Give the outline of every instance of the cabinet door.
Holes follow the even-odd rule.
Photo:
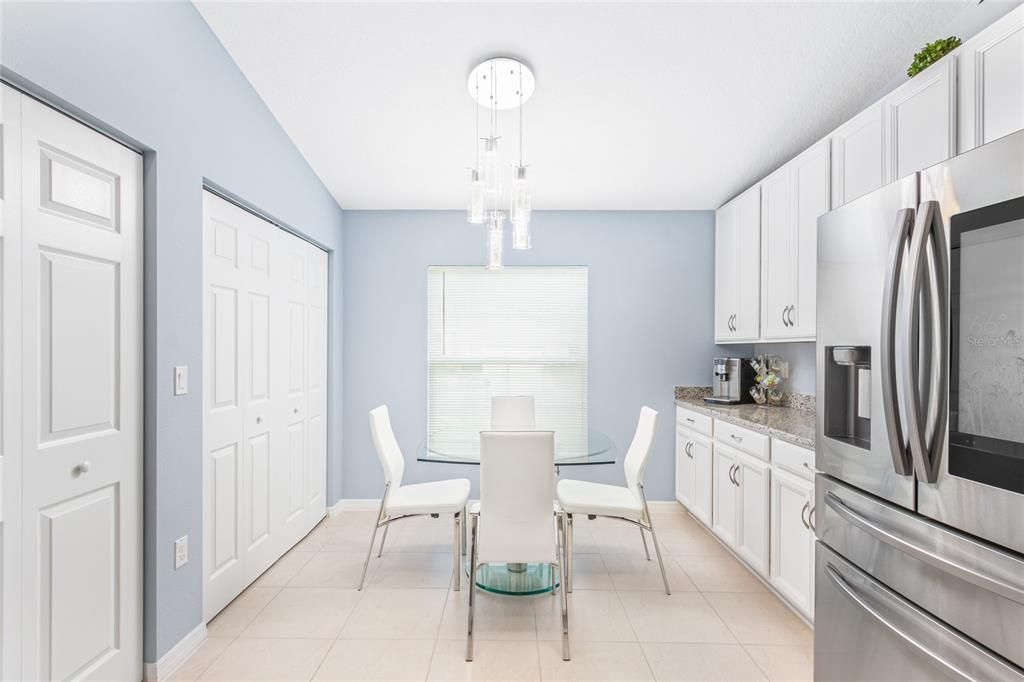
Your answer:
[[[676,430],[676,448],[675,491],[676,499],[688,509],[692,508],[693,490],[693,462],[691,453],[692,443],[681,429]]]
[[[955,153],[955,78],[956,56],[950,54],[883,98],[884,136],[888,170],[887,182],[891,182],[952,157]]]
[[[792,258],[796,245],[793,238],[795,233],[793,222],[793,170],[790,164],[772,174],[761,184],[762,260],[762,331],[764,338],[773,339],[786,338],[791,335],[786,315],[793,300],[793,276],[794,264]]]
[[[876,103],[845,123],[831,135],[832,159],[832,207],[837,207],[881,187],[885,182],[885,166],[883,148],[882,106]]]
[[[962,46],[958,60],[959,124],[959,151],[963,152],[1024,128],[1024,5],[1015,9],[973,37]]]
[[[787,319],[790,323],[789,332],[791,337],[812,338],[816,335],[817,218],[830,211],[830,145],[827,139],[813,146],[792,162],[793,212],[793,247],[790,265],[793,276],[791,306]]]
[[[716,214],[715,253],[715,341],[727,341],[735,336],[732,326],[732,320],[736,312],[738,284],[735,268],[736,260],[734,256],[737,247],[736,232],[736,202],[734,201],[721,207]]]
[[[692,443],[690,450],[692,456],[692,479],[693,483],[690,509],[691,513],[707,525],[712,523],[713,475],[713,463],[712,452],[714,447],[711,440],[691,433],[688,438]]]
[[[734,478],[738,483],[736,538],[736,551],[753,569],[766,576],[768,575],[769,525],[769,468],[766,463],[743,454],[737,454],[737,467]]]
[[[774,587],[805,615],[811,616],[813,609],[812,595],[813,577],[813,536],[808,519],[813,495],[813,483],[774,468],[771,475],[771,559],[770,580]]]
[[[736,467],[736,456],[730,448],[717,443],[712,452],[713,468],[713,484],[712,489],[713,518],[712,529],[730,546],[736,546],[736,521],[737,487],[732,476]]]
[[[737,309],[733,324],[736,340],[755,340],[759,339],[760,318],[760,184],[748,190],[737,199],[737,207],[735,233],[737,243],[733,254],[736,260]]]

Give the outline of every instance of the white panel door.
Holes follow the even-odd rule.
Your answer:
[[[692,441],[683,429],[676,429],[676,472],[675,491],[676,499],[689,510],[692,506],[694,479],[694,464],[692,452]]]
[[[730,546],[735,546],[737,522],[736,514],[737,504],[737,485],[733,476],[737,463],[737,457],[734,451],[724,445],[716,444],[712,451],[713,469],[712,502],[713,507],[712,524],[712,530],[717,534]]]
[[[787,164],[770,176],[761,184],[762,254],[762,326],[762,334],[765,339],[787,338],[791,335],[789,322],[786,316],[793,301],[793,254],[797,245],[794,244],[793,167]]]
[[[760,239],[761,235],[760,218],[760,184],[746,191],[737,199],[738,207],[736,233],[735,274],[738,291],[738,309],[733,325],[736,328],[736,340],[755,340],[759,338],[760,322]]]
[[[693,444],[690,449],[693,456],[693,490],[691,512],[700,520],[706,524],[710,525],[712,520],[713,463],[712,456],[714,445],[710,439],[691,433],[689,437]]]
[[[716,214],[715,245],[715,341],[727,341],[736,335],[732,323],[738,308],[738,285],[736,267],[735,249],[739,246],[736,231],[736,203],[733,201],[719,208]]]
[[[791,322],[790,333],[793,337],[814,338],[816,334],[817,218],[830,211],[830,143],[827,138],[810,148],[791,163],[793,171],[793,200],[794,228],[793,249],[790,263],[793,275],[791,308],[787,318]]]
[[[21,629],[20,625],[21,591],[19,578],[21,570],[21,409],[21,327],[10,315],[21,309],[21,95],[0,84],[0,678],[11,680],[20,678]]]
[[[142,593],[141,514],[142,446],[142,156],[26,97],[22,99],[22,404],[22,662],[23,679],[140,679],[141,673]]]
[[[1024,6],[1019,6],[966,42],[959,51],[958,65],[959,119],[958,151],[963,152],[1024,128]]]
[[[888,171],[886,182],[891,182],[955,156],[956,116],[956,55],[949,55],[926,69],[883,99],[884,134]]]
[[[886,170],[883,137],[882,106],[876,103],[839,127],[831,134],[832,196],[832,207],[836,208],[885,185]]]
[[[738,554],[747,561],[750,566],[763,575],[768,576],[769,533],[769,466],[760,460],[738,453],[736,471],[733,478],[738,482],[736,550]]]
[[[209,192],[204,192],[204,375],[204,616],[208,621],[307,533],[325,514],[326,446],[326,310],[327,254],[255,215]]]
[[[813,615],[813,598],[814,538],[810,526],[810,508],[813,503],[813,482],[802,479],[776,468],[771,471],[771,525],[770,578],[772,585],[809,618]]]

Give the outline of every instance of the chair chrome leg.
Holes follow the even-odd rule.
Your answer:
[[[386,540],[390,524],[384,526],[384,531],[382,535],[382,538],[377,556],[379,558],[381,558]]]
[[[659,544],[657,540],[652,519],[648,507],[642,484],[639,487],[644,507],[644,515],[647,521],[659,563],[665,589],[666,595],[671,595],[669,584]]]
[[[639,526],[639,528],[642,540],[646,558],[647,561],[651,561],[651,558],[645,536],[643,526]]]
[[[454,515],[453,527],[454,531],[453,540],[453,571],[454,591],[460,591],[460,558],[461,560],[460,549],[462,534],[460,528],[461,524],[461,512],[455,512]]]
[[[468,543],[467,542],[468,527],[469,523],[468,504],[462,511],[461,536],[461,552],[462,556],[466,556]]]
[[[566,592],[571,594],[572,590],[573,562],[574,544],[574,523],[573,516],[571,513],[566,515],[567,531],[567,538],[565,550],[565,567],[563,571],[565,578]]]
[[[568,610],[568,590],[563,589],[561,596],[562,626],[563,632],[562,638],[563,656],[564,661],[570,661],[569,635]],[[564,581],[566,579],[564,562],[560,562],[558,566],[560,575],[560,579]]]
[[[472,521],[472,525],[470,547],[470,575],[468,621],[467,637],[466,662],[473,661],[474,648],[473,635],[475,596],[476,589],[477,549],[478,519],[475,516]]]
[[[358,588],[360,592],[363,588],[366,574],[372,553],[376,535],[378,529],[384,516],[384,507],[390,483],[385,486],[384,494],[382,497],[377,519],[374,526],[366,558],[364,564]],[[385,525],[385,533],[387,528]]]
[[[560,565],[564,562],[564,539],[565,535],[564,518],[564,514],[556,514],[556,555]],[[561,579],[555,580],[554,570],[553,566],[548,566],[552,584],[551,595],[556,596],[560,585],[564,588]]]

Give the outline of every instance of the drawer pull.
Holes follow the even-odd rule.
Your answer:
[[[742,442],[743,438],[742,437],[735,434],[730,434],[730,438],[738,442]]]

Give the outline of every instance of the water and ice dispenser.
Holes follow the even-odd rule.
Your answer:
[[[828,437],[866,449],[870,449],[871,422],[871,348],[867,346],[827,346],[826,350],[825,367],[825,396],[824,434]]]

